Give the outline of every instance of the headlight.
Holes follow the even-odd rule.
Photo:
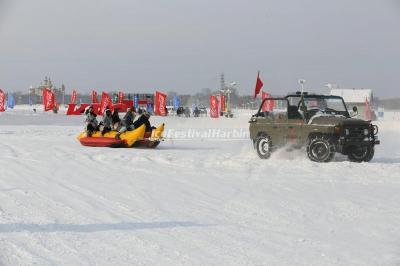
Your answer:
[[[368,135],[369,133],[369,129],[364,129],[364,135]]]

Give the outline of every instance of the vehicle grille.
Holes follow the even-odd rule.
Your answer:
[[[365,137],[364,133],[364,129],[368,129],[368,126],[355,126],[351,127],[347,127],[344,129],[348,129],[349,134],[344,136],[349,141],[363,141],[363,140]]]

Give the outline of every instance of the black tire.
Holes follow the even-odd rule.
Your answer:
[[[374,155],[374,146],[364,146],[362,147],[353,147],[349,149],[348,153],[348,157],[350,161],[355,162],[367,162],[371,161]]]
[[[316,135],[309,138],[309,142],[307,148],[307,154],[310,160],[317,162],[329,162],[333,160],[336,150],[335,146],[329,136],[320,135]]]
[[[260,136],[256,139],[255,146],[258,156],[262,159],[268,159],[271,155],[272,149],[271,151],[272,144],[271,139],[270,137],[265,135],[266,136]]]

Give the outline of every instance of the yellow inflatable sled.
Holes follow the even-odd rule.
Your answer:
[[[91,137],[87,136],[86,132],[80,133],[77,138],[83,146],[100,147],[140,147],[153,148],[157,147],[160,142],[163,138],[164,126],[166,125],[162,124],[160,126],[154,129],[150,132],[145,132],[145,124],[136,129],[132,131],[127,131],[121,134],[119,139],[115,138],[117,131],[111,131],[102,135],[100,131],[94,132]]]

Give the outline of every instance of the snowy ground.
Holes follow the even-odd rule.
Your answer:
[[[10,110],[0,115],[0,265],[326,265],[400,265],[400,158],[400,121],[379,121],[381,145],[377,147],[375,159],[369,163],[351,163],[339,155],[334,163],[322,164],[310,162],[302,151],[279,151],[269,160],[259,160],[249,140],[241,135],[248,127],[248,115],[233,119],[219,119],[152,118],[154,124],[166,121],[169,137],[157,150],[88,148],[81,146],[75,137],[82,129],[82,117],[68,117],[62,114],[33,113],[29,110]],[[224,132],[240,132],[235,138],[227,139],[209,132],[219,128]],[[199,132],[197,138],[189,139]]]

